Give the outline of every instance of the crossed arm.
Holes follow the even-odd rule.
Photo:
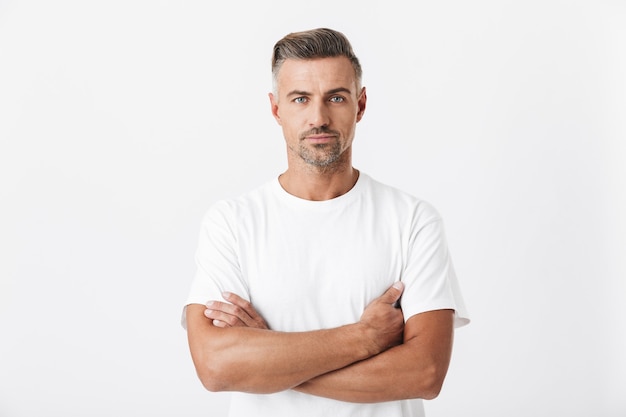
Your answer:
[[[357,323],[331,329],[290,333],[272,331],[250,303],[233,294],[225,294],[228,303],[213,301],[208,306],[192,304],[187,307],[188,336],[191,353],[198,375],[206,388],[212,391],[239,391],[257,393],[268,393],[291,389],[310,394],[351,402],[375,402],[414,398],[430,399],[437,396],[445,378],[451,354],[453,329],[453,310],[438,310],[415,315],[404,324],[401,310],[394,306],[401,294],[402,288],[391,287],[381,296],[368,305]]]

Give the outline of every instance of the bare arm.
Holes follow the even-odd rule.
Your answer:
[[[373,356],[390,347],[400,343],[403,330],[403,320],[401,311],[393,306],[401,294],[402,288],[391,288],[367,307],[359,322],[337,328],[307,332],[284,333],[265,329],[260,326],[250,327],[246,325],[228,326],[222,322],[215,326],[211,314],[217,314],[220,310],[212,310],[205,314],[206,306],[193,304],[187,307],[187,321],[189,345],[196,370],[204,386],[211,391],[238,391],[258,393],[272,393],[295,387],[315,377],[338,369]]]
[[[437,396],[445,378],[450,360],[453,338],[453,310],[437,310],[416,315],[410,318],[405,326],[403,343],[368,359],[306,381],[293,389],[298,391],[320,396],[351,402],[377,402],[413,398],[431,399]],[[207,313],[210,318],[217,320],[216,324],[223,327],[236,326],[266,326],[261,316],[256,312],[251,304],[234,294],[227,294],[227,300],[233,304],[215,303],[216,309]]]
[[[453,339],[453,310],[438,310],[418,314],[410,318],[406,324],[404,342],[367,360],[359,362],[347,367],[312,379],[293,389],[314,395],[352,402],[378,402],[414,398],[433,399],[438,395],[446,375],[451,355]]]

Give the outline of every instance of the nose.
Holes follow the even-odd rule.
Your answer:
[[[322,101],[318,103],[313,103],[310,105],[309,126],[314,127],[328,126],[330,122],[330,115],[326,103]]]

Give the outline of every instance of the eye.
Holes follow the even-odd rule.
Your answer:
[[[296,104],[297,103],[301,104],[306,102],[307,100],[307,98],[305,97],[297,97],[293,100]]]
[[[344,97],[338,96],[334,96],[329,99],[329,100],[334,103],[341,103],[345,101]]]

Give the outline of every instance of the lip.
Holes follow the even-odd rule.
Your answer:
[[[326,143],[335,140],[335,136],[333,135],[313,135],[311,136],[306,136],[305,139],[306,140],[312,143]]]

